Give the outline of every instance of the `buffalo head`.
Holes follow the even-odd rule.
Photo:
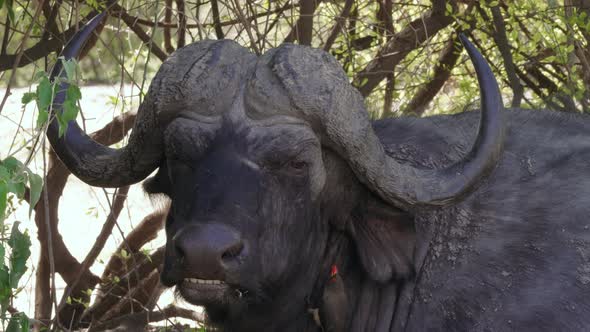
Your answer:
[[[335,60],[325,52],[307,47],[285,44],[258,57],[234,41],[200,41],[179,49],[166,60],[156,75],[140,108],[128,145],[118,150],[99,145],[87,136],[72,122],[64,138],[58,138],[56,121],[50,124],[48,136],[56,152],[73,173],[88,184],[105,187],[117,187],[139,182],[157,168],[158,173],[144,184],[148,193],[166,195],[172,201],[166,224],[167,246],[161,281],[168,286],[176,286],[180,295],[189,302],[205,306],[211,319],[231,329],[257,330],[297,325],[309,302],[316,298],[315,292],[328,275],[328,266],[336,261],[351,278],[369,278],[382,282],[409,277],[412,272],[413,239],[412,210],[453,203],[469,193],[498,161],[504,138],[499,91],[487,63],[468,41],[464,41],[477,71],[482,101],[482,119],[478,136],[470,152],[463,160],[443,169],[425,169],[391,157],[386,153],[374,131],[361,97]],[[74,37],[64,52],[66,57],[74,57],[100,20],[102,15],[92,21]],[[58,93],[54,108],[58,109],[64,93]]]

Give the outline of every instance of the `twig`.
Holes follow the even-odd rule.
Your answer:
[[[336,23],[332,29],[330,34],[325,43],[324,48],[323,46],[324,51],[329,51],[337,37],[341,32],[343,27],[346,20],[350,14],[354,0],[346,0],[344,7],[341,13],[336,19]]]
[[[452,17],[441,15],[434,15],[429,11],[424,15],[414,20],[403,29],[394,35],[378,52],[377,56],[358,72],[353,81],[361,93],[364,97],[368,96],[373,90],[395,67],[402,60],[413,50],[421,46],[431,37],[447,26],[452,22]]]
[[[135,32],[138,37],[142,40],[152,52],[162,61],[166,60],[168,56],[153,40],[137,23],[132,17],[127,14],[126,10],[118,5],[115,5],[116,10],[121,11],[121,17],[125,23],[129,26],[129,28]]]
[[[10,17],[8,14],[6,17],[5,30],[2,42],[2,46],[0,51],[0,55],[6,55],[6,50],[8,42],[9,38],[8,40],[10,29]]]
[[[237,0],[232,0],[232,1],[234,5],[234,10],[236,10],[237,15],[244,27],[250,39],[250,44],[255,53],[259,55],[261,54],[261,52],[258,46],[255,41],[254,37],[252,33],[252,28],[250,24],[250,21],[246,20],[246,19],[240,5]]]
[[[179,317],[195,321],[200,324],[204,324],[205,318],[203,314],[195,312],[191,310],[171,305],[162,310],[149,312],[145,311],[139,313],[131,314],[115,318],[97,325],[93,327],[97,330],[102,330],[111,329],[123,325],[124,323],[131,324],[156,322],[175,317]]]
[[[224,35],[220,21],[218,2],[217,0],[211,0],[211,7],[213,19],[213,23],[216,34],[217,39],[223,39]]]
[[[18,67],[21,59],[25,50],[25,45],[30,34],[42,11],[43,3],[47,0],[42,0],[38,5],[33,17],[32,22],[28,27],[24,35],[21,40],[20,46],[12,67],[12,71],[6,88],[4,96],[0,104],[0,114],[1,114],[8,97],[11,93],[10,90],[16,76],[16,70]]]
[[[76,292],[78,284],[83,275],[89,273],[89,269],[97,258],[112,232],[112,230],[123,208],[129,190],[129,186],[126,186],[119,189],[113,194],[114,200],[109,214],[98,236],[97,237],[93,246],[82,263],[76,276],[73,282],[69,283],[65,289],[58,308],[58,313],[62,310],[71,294]]]
[[[170,27],[168,26],[164,26],[164,32],[163,30],[164,38],[164,43],[166,51],[166,52],[170,53],[174,52],[174,49],[171,43],[171,34]],[[165,0],[164,17],[164,22],[167,23],[171,23],[172,17],[172,0]]]
[[[511,52],[509,42],[506,33],[505,23],[499,6],[495,6],[491,7],[493,25],[495,26],[494,40],[499,49],[510,85],[513,91],[513,97],[511,105],[513,108],[520,107],[521,101],[524,93],[524,89],[515,71],[515,66]]]
[[[187,20],[186,22],[185,5],[184,0],[176,0],[176,5],[178,13],[177,16],[178,14],[179,27],[177,33],[178,33],[177,42],[177,48],[180,48],[185,46],[185,39]]]
[[[443,87],[445,83],[449,78],[452,70],[456,65],[461,53],[462,47],[456,45],[460,45],[458,37],[449,39],[446,46],[441,52],[437,65],[436,65],[432,79],[418,90],[402,111],[404,114],[413,113],[417,115],[423,114],[429,104]]]
[[[297,40],[301,44],[306,45],[310,45],[311,41],[313,24],[313,15],[315,11],[321,0],[300,0],[300,16],[288,35],[284,40],[285,43],[291,43]]]

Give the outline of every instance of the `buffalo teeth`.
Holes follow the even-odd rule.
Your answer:
[[[224,283],[223,281],[217,280],[208,280],[193,278],[187,278],[184,280],[190,282],[188,283],[200,284],[219,285]]]

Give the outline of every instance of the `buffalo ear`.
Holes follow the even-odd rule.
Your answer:
[[[350,225],[352,235],[355,241],[358,254],[362,265],[371,279],[380,282],[385,282],[395,279],[406,279],[412,277],[414,273],[413,257],[415,242],[415,230],[412,216],[407,213],[392,207],[374,197],[370,197],[365,207],[357,211]]]
[[[158,168],[158,170],[154,176],[149,178],[144,181],[143,186],[144,191],[148,194],[152,195],[163,194],[169,196],[170,194],[171,185],[168,174],[168,168],[166,162]]]

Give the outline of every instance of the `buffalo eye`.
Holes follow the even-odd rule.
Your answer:
[[[307,162],[299,160],[290,160],[287,165],[289,170],[297,174],[301,174],[305,172],[307,170],[307,166],[308,166]]]

